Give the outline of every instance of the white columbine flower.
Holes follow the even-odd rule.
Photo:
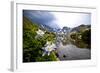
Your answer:
[[[37,34],[41,36],[43,36],[45,34],[42,30],[38,29],[40,30],[36,31]]]
[[[54,51],[56,47],[55,44],[51,43],[52,42],[47,42],[45,46],[47,46],[42,48],[44,51],[45,52],[41,55],[44,56],[46,54],[48,54],[49,57],[51,51],[52,53],[53,49]]]

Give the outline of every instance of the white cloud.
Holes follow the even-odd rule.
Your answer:
[[[55,16],[56,20],[55,22],[61,27],[59,28],[61,28],[65,26],[70,27],[74,27],[78,26],[82,24],[91,24],[91,14],[86,13],[88,14],[84,13],[75,13],[61,12],[50,12]]]

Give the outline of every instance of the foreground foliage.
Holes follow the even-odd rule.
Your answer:
[[[38,38],[35,37],[38,35],[36,32],[37,31],[40,29],[41,29],[36,23],[32,23],[30,20],[25,17],[23,17],[23,62],[32,62],[47,61],[57,61],[58,60],[55,54],[55,51],[54,51],[48,56],[49,55],[42,56],[43,52],[44,51],[40,48],[44,47],[44,46],[48,40],[49,41],[54,42],[55,38],[55,34],[45,30],[45,32],[43,29],[43,33],[44,32],[46,33],[42,36],[38,36]]]

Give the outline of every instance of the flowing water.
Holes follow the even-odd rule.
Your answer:
[[[90,59],[91,57],[91,50],[86,48],[79,48],[74,45],[70,44],[64,45],[60,42],[60,43],[57,50],[58,54],[60,60],[75,60],[86,59]]]

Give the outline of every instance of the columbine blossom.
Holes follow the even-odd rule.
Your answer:
[[[37,35],[38,35],[42,36],[46,33],[44,32],[43,31],[39,29],[40,30],[36,31]]]
[[[42,37],[45,33],[45,32],[39,29],[40,30],[36,31],[37,35],[34,37],[37,38]]]
[[[49,56],[52,51],[55,50],[56,47],[55,44],[51,43],[52,42],[47,42],[45,46],[46,47],[41,48],[45,51],[44,52],[42,55],[43,56],[46,54]]]

